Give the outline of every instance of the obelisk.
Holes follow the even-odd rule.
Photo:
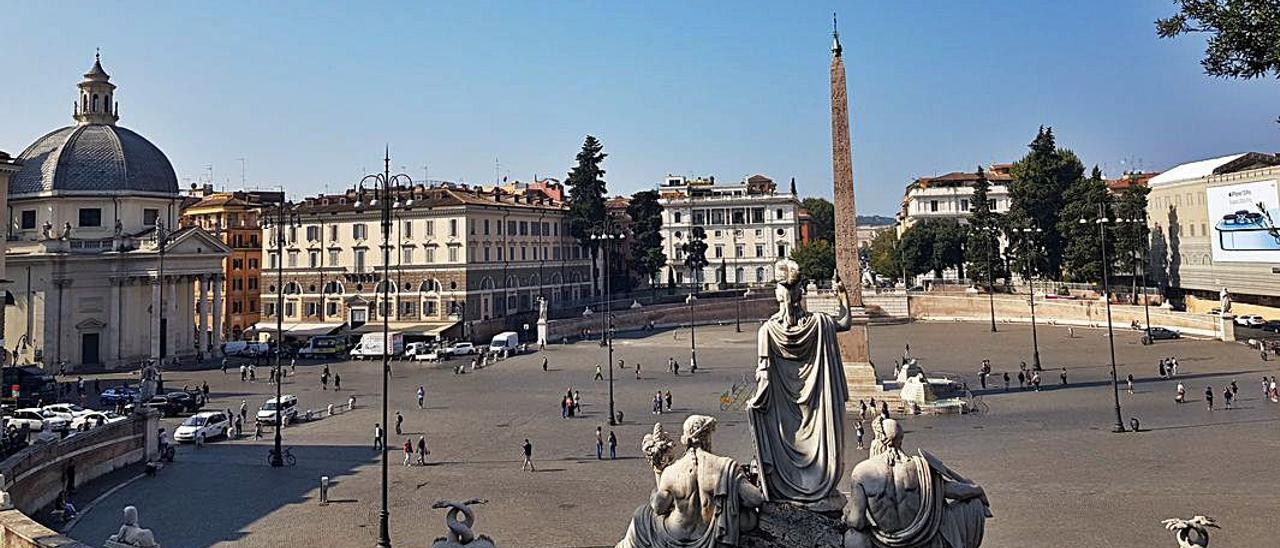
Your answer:
[[[856,398],[856,393],[876,386],[874,368],[870,365],[868,333],[861,289],[861,278],[857,236],[855,197],[852,166],[846,78],[841,46],[833,15],[833,36],[831,70],[831,115],[834,194],[836,273],[848,291],[850,304],[855,314],[855,325],[849,331],[840,333],[838,340],[852,400]]]

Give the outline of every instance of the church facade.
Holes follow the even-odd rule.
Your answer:
[[[52,131],[36,141],[15,159],[18,169],[8,180],[8,244],[5,254],[12,303],[5,306],[4,345],[11,364],[41,364],[66,370],[133,367],[148,359],[187,359],[216,352],[220,345],[220,308],[215,308],[212,329],[197,330],[197,297],[221,286],[222,262],[230,250],[223,242],[198,227],[177,229],[181,203],[176,174],[162,151],[137,133],[117,125],[120,109],[114,99],[116,87],[97,59],[80,84],[73,115],[75,124]]]

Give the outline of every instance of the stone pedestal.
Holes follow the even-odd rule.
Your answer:
[[[537,342],[539,346],[544,346],[549,343],[549,327],[546,319],[539,319],[537,323]]]
[[[1227,342],[1235,342],[1235,328],[1234,315],[1229,313],[1222,313],[1218,318],[1218,327],[1217,331],[1219,340]]]
[[[841,358],[849,393],[848,408],[857,408],[859,400],[868,400],[873,397],[877,402],[886,400],[892,403],[900,399],[896,391],[887,391],[877,380],[874,367],[871,363],[869,352],[868,317],[863,307],[856,307],[851,309],[853,325],[849,331],[838,333],[837,338],[840,346]]]
[[[842,548],[845,527],[838,516],[814,512],[786,503],[765,502],[759,514],[759,523],[755,529],[744,534],[740,540],[740,548]]]

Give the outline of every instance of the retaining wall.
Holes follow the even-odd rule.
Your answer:
[[[777,311],[777,303],[769,291],[767,296],[757,296],[753,290],[752,298],[694,301],[692,320],[698,324],[732,324],[739,315],[743,322],[754,322],[768,317]],[[689,306],[685,304],[648,305],[642,308],[613,310],[615,330],[626,331],[644,329],[651,321],[655,327],[687,326],[691,319]],[[579,337],[586,328],[597,337],[601,329],[603,311],[595,311],[591,316],[548,321],[550,342],[556,342],[565,337],[572,339]]]
[[[909,297],[911,318],[925,320],[988,320],[992,311],[988,295],[947,295],[913,294]],[[1037,322],[1082,326],[1105,327],[1107,320],[1105,303],[1099,300],[1065,300],[1045,299],[1037,295],[1036,306]],[[1149,310],[1152,326],[1165,327],[1200,336],[1219,337],[1221,333],[1215,317],[1168,310],[1152,306]],[[995,317],[998,322],[1030,323],[1030,302],[1024,297],[995,296]],[[1111,308],[1113,326],[1125,330],[1134,319],[1141,325],[1146,325],[1144,307],[1112,303]]]
[[[17,509],[0,511],[0,548],[91,548],[91,546],[66,537],[39,524]]]

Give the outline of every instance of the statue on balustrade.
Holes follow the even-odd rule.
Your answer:
[[[838,279],[833,282],[838,304],[835,315],[808,312],[803,308],[799,266],[793,261],[784,258],[775,264],[777,283],[775,293],[780,309],[759,328],[755,395],[747,404],[749,418],[763,480],[763,490],[767,500],[797,503],[815,510],[837,510],[844,505],[837,485],[843,473],[844,414],[848,391],[836,333],[850,329],[852,322],[847,292]]]

